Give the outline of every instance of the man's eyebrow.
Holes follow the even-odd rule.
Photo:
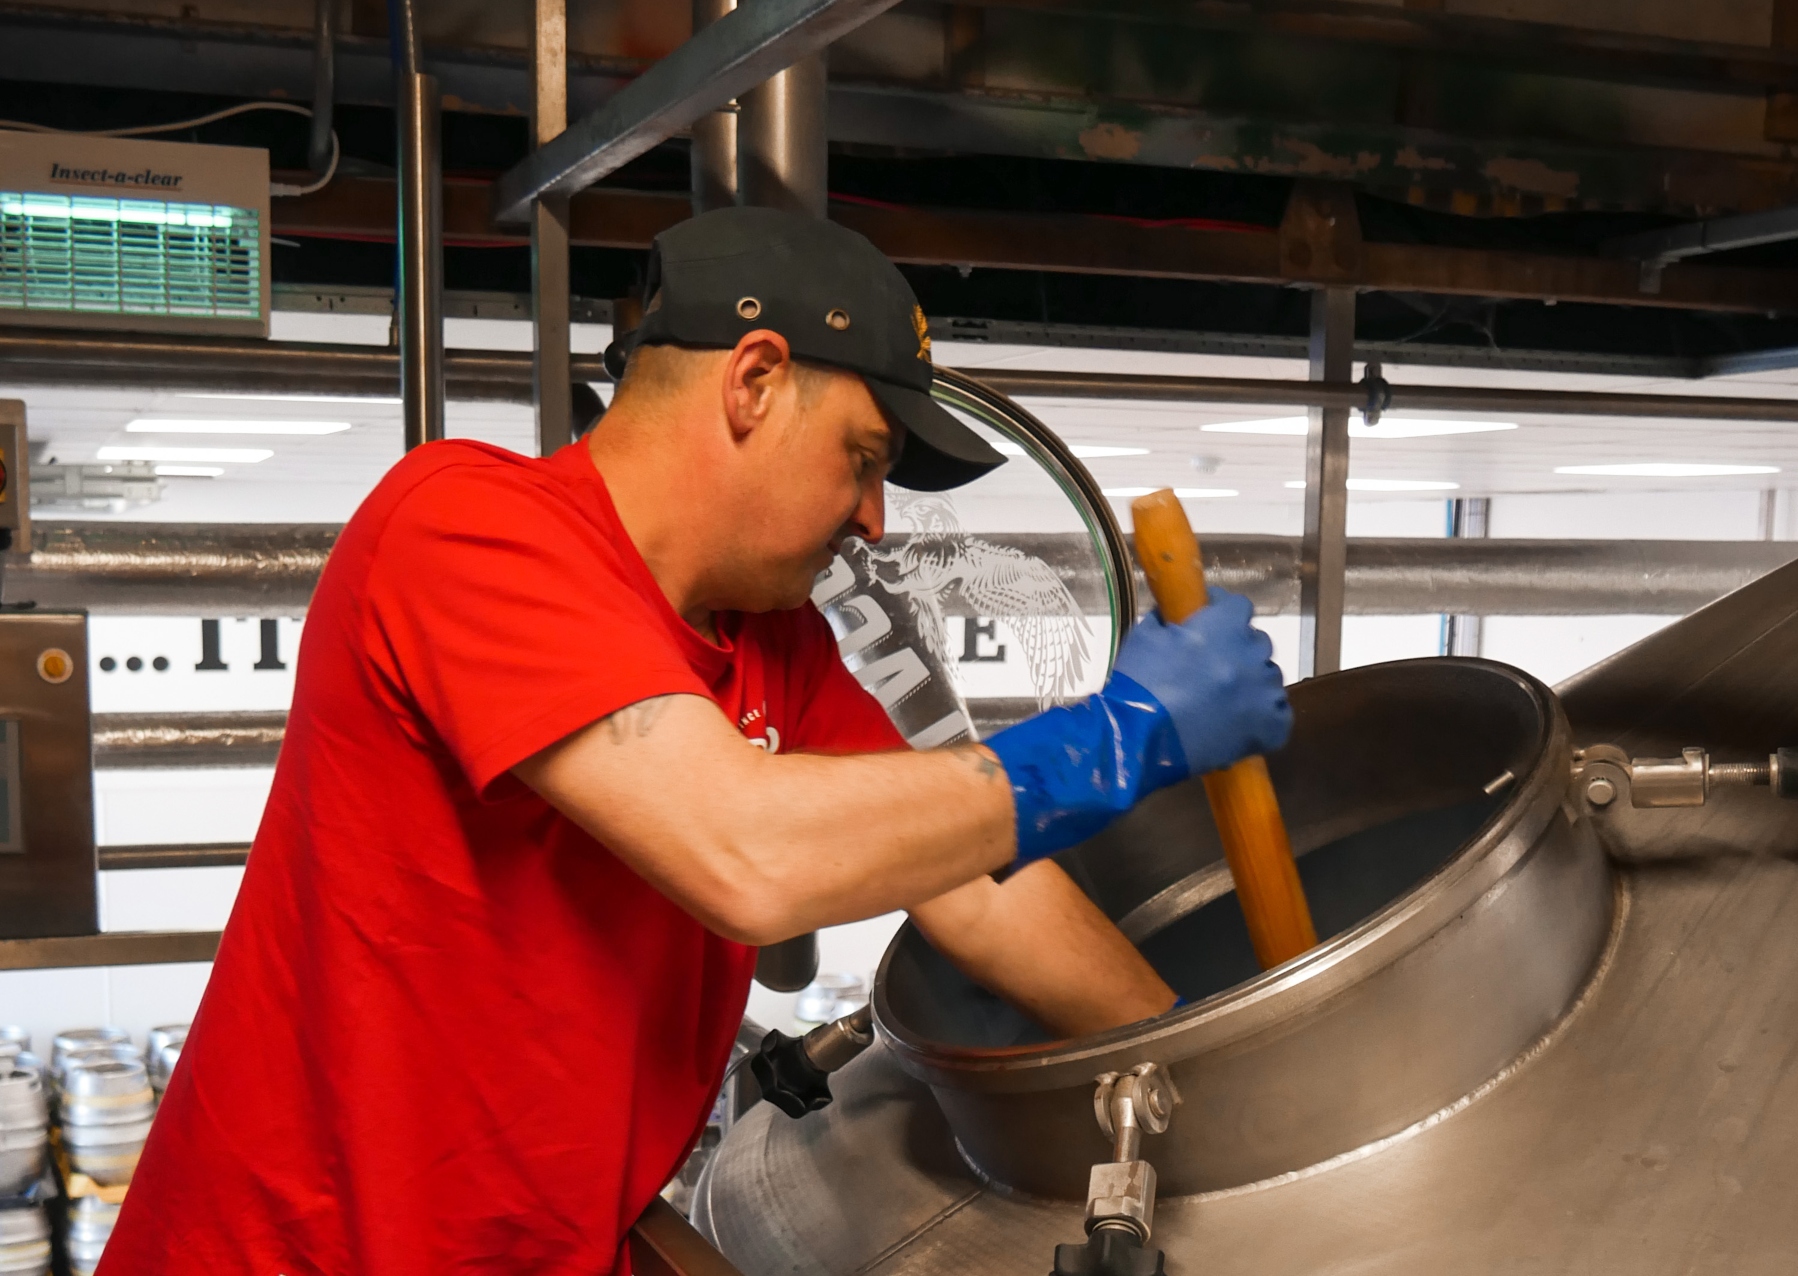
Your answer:
[[[886,455],[889,468],[896,466],[902,457],[907,433],[903,426],[886,421]]]

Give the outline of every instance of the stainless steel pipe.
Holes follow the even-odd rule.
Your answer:
[[[397,324],[406,448],[444,437],[444,370],[442,275],[442,203],[440,94],[436,78],[424,72],[423,51],[412,0],[390,0],[389,9],[394,67],[399,166]]]
[[[727,108],[704,115],[691,126],[690,166],[692,207],[695,215],[736,204],[738,195],[738,131],[737,104],[733,103]],[[736,8],[736,0],[692,0],[692,24],[695,34]]]
[[[400,134],[399,269],[399,354],[407,449],[444,437],[445,374],[442,315],[442,190],[440,160],[440,101],[436,78],[423,73],[400,73],[396,85]]]
[[[11,386],[80,386],[92,388],[141,388],[243,394],[300,393],[391,398],[400,392],[400,354],[391,347],[317,343],[253,341],[210,337],[36,331],[0,328],[0,384]],[[532,357],[526,353],[495,351],[447,351],[444,358],[446,397],[458,401],[501,401],[528,405],[532,400]],[[574,380],[607,381],[599,355],[575,355],[571,363]]]
[[[96,769],[207,766],[273,766],[283,740],[287,716],[285,710],[199,713],[125,713],[93,715],[93,756]]]
[[[737,121],[737,175],[744,204],[778,208],[823,219],[827,211],[826,69],[823,53],[801,59],[742,96]]]
[[[1393,384],[1383,410],[1624,417],[1696,420],[1743,420],[1798,422],[1798,400],[1725,396],[1690,396]],[[993,389],[1013,397],[1056,398],[1351,409],[1365,408],[1368,394],[1364,385],[1275,379],[1156,376],[982,368],[979,378]]]
[[[534,396],[539,456],[546,456],[572,441],[571,307],[569,197],[550,194],[533,202],[530,218]],[[536,0],[532,60],[533,108],[532,128],[534,145],[542,146],[567,129],[567,0]]]
[[[1356,539],[1348,540],[1347,613],[1364,615],[1445,613],[1482,615],[1685,614],[1798,557],[1798,542]],[[293,616],[303,614],[338,529],[327,524],[180,524],[38,521],[33,553],[7,570],[8,595],[47,608],[80,607],[97,613],[213,616]],[[1207,574],[1217,584],[1249,595],[1263,615],[1292,614],[1299,604],[1297,538],[1217,535],[1204,538]],[[1092,573],[1090,544],[1082,534],[1013,534],[982,537],[1038,558],[1061,575],[1082,610],[1095,615],[1107,612],[1103,582]],[[948,615],[972,614],[958,594],[946,600]]]
[[[393,350],[370,346],[0,328],[0,386],[106,386],[224,392],[291,392],[391,397],[399,383],[398,358]],[[982,368],[977,379],[991,389],[1016,397],[1175,402],[1198,404],[1356,408],[1364,406],[1367,392],[1358,386],[1277,379],[1149,376]],[[1798,422],[1798,399],[1637,394],[1393,385],[1389,410],[1685,419]],[[448,399],[531,402],[531,357],[498,351],[449,351],[445,361]],[[576,380],[607,381],[598,355],[575,355],[571,369]]]

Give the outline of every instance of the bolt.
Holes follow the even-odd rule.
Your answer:
[[[1602,808],[1614,801],[1617,796],[1616,784],[1610,778],[1603,776],[1596,776],[1587,783],[1586,796],[1591,805]]]

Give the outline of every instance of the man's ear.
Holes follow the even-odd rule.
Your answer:
[[[725,360],[722,385],[725,414],[734,438],[745,437],[766,420],[773,407],[776,395],[792,378],[795,369],[786,337],[772,330],[755,330],[742,337]]]

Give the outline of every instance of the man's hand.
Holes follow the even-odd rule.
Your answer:
[[[766,945],[801,932],[921,904],[1011,862],[1015,855],[1014,806],[1003,770],[989,751],[977,748],[848,756],[772,755],[748,743],[710,699],[675,694],[630,705],[513,767],[520,779],[612,851],[639,875],[717,934],[748,944]]]
[[[999,883],[985,876],[910,910],[912,919],[932,945],[969,978],[997,994],[1059,1036],[1076,1036],[1102,1031],[1165,1013],[1174,1004],[1175,994],[1117,928],[1055,863],[1034,863]]]
[[[1212,589],[1210,604],[1176,626],[1154,616],[1144,619],[1125,638],[1112,676],[1099,693],[1073,705],[1050,709],[995,735],[988,743],[1003,764],[1014,793],[1019,860],[1027,863],[1084,841],[1155,790],[1284,744],[1292,718],[1268,638],[1250,625],[1252,609],[1246,598]]]

